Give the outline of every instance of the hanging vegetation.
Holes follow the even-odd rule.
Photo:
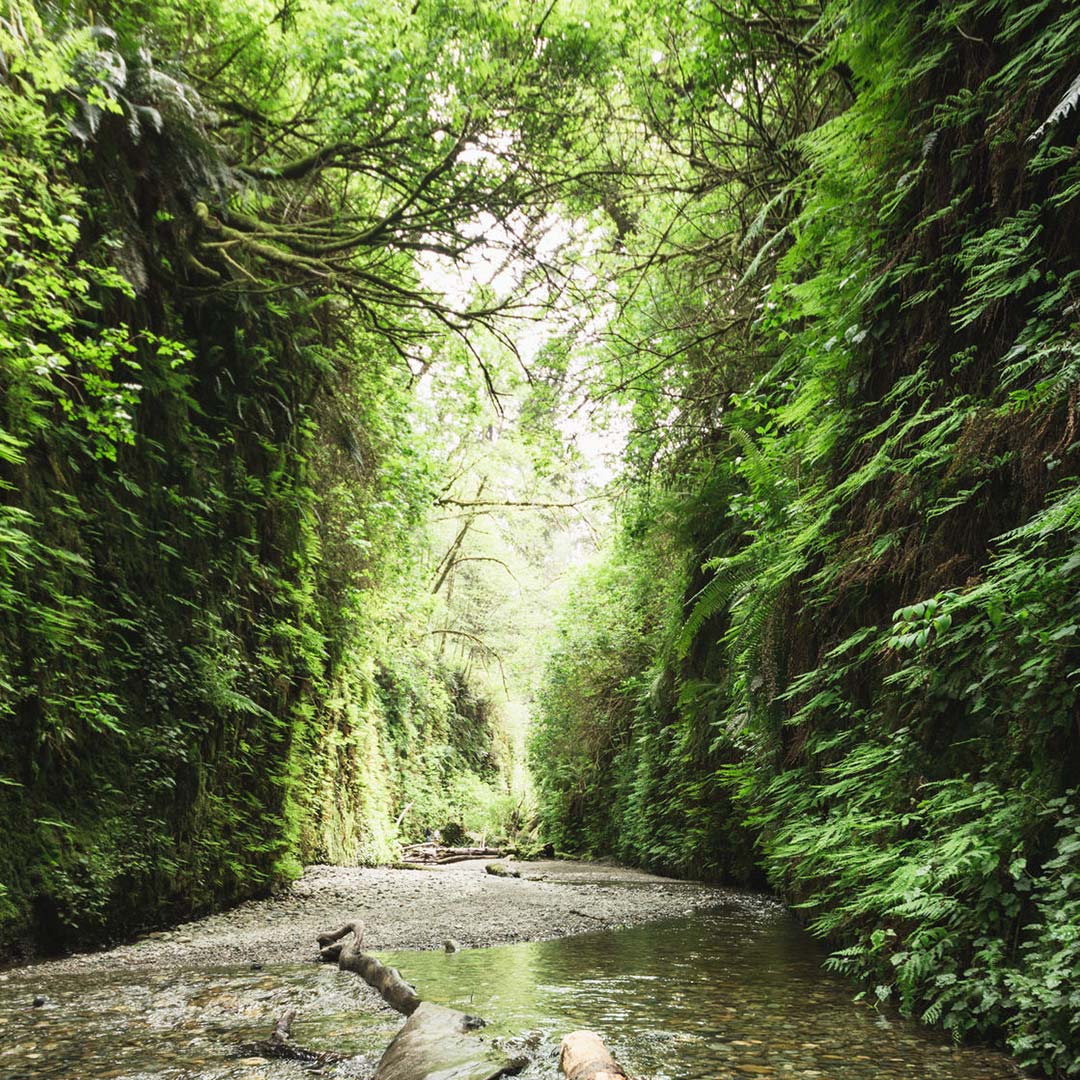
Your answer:
[[[680,203],[642,227],[643,252],[666,227],[662,280],[681,289],[633,286],[624,303],[650,347],[611,342],[624,364],[596,393],[621,393],[636,411],[631,450],[638,472],[618,543],[580,585],[549,673],[535,755],[550,832],[567,848],[611,852],[658,867],[747,879],[746,857],[753,843],[767,877],[835,947],[831,965],[862,980],[871,994],[961,1035],[1002,1036],[1024,1064],[1076,1076],[1080,898],[1077,662],[1077,283],[1078,196],[1075,46],[1080,16],[1070,5],[1027,3],[869,4],[710,4],[680,24],[667,20],[669,58],[649,88],[654,132],[686,160]]]

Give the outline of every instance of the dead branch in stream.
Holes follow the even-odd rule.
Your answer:
[[[475,1031],[486,1024],[482,1019],[428,1002],[422,1002],[414,988],[407,983],[396,969],[385,966],[374,957],[361,951],[364,924],[354,920],[336,931],[319,935],[320,956],[325,961],[338,963],[339,968],[359,974],[393,1008],[409,1017],[380,1060],[373,1080],[425,1080],[430,1077],[451,1075],[466,1080],[491,1080],[518,1073],[527,1063],[527,1059],[512,1057],[475,1035]]]
[[[317,937],[322,961],[336,962],[341,970],[357,973],[390,1005],[408,1019],[383,1053],[372,1080],[434,1080],[452,1076],[460,1080],[494,1080],[519,1073],[528,1063],[528,1058],[506,1052],[495,1043],[483,1040],[476,1032],[485,1026],[484,1019],[420,999],[415,989],[404,980],[398,971],[361,950],[365,924],[357,920]],[[563,1038],[559,1065],[568,1080],[626,1080],[626,1075],[594,1032],[578,1031]],[[297,1014],[291,1009],[281,1016],[268,1039],[243,1047],[241,1051],[267,1058],[288,1058],[320,1065],[345,1060],[340,1054],[308,1050],[291,1044],[291,1027]]]
[[[372,956],[361,951],[364,928],[363,922],[357,921],[347,924],[339,930],[319,936],[320,956],[324,962],[337,962],[339,968],[359,974],[392,1008],[406,1016],[412,1015],[421,1002],[414,988],[403,979],[397,969],[387,967]]]
[[[277,1021],[269,1037],[254,1044],[245,1044],[239,1048],[239,1054],[274,1059],[293,1060],[315,1065],[326,1065],[345,1060],[344,1056],[333,1051],[317,1051],[296,1045],[291,1042],[291,1028],[297,1014],[295,1010],[289,1008]]]

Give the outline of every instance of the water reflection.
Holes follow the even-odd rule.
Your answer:
[[[954,1048],[943,1036],[852,1002],[850,986],[821,972],[822,953],[780,906],[765,898],[738,897],[712,914],[541,943],[444,953],[383,953],[427,998],[486,1016],[492,1037],[518,1037],[532,1031],[538,1056],[526,1075],[545,1080],[557,1076],[555,1057],[559,1036],[580,1026],[598,1029],[633,1075],[654,1080],[747,1080],[752,1077],[855,1080],[1006,1080],[1022,1075],[1005,1057],[986,1051]],[[83,978],[52,972],[48,966],[13,972],[0,983],[0,1076],[5,1080],[150,1080],[295,1080],[305,1072],[295,1063],[266,1063],[238,1055],[238,1047],[266,1036],[275,1018],[289,1006],[301,1013],[294,1038],[304,1045],[358,1055],[355,1062],[322,1070],[323,1076],[366,1076],[400,1022],[392,1013],[373,1014],[355,976],[312,964],[248,969],[112,970]],[[44,1007],[32,1006],[35,993],[47,996]]]

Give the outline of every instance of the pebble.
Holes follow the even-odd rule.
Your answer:
[[[44,995],[38,994],[33,997],[32,1006],[36,1008],[44,1006],[47,1000]]]

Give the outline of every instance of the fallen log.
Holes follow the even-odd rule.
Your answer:
[[[498,858],[508,854],[504,849],[481,846],[467,846],[451,847],[432,843],[405,845],[402,849],[403,861],[448,863],[475,858]]]
[[[445,865],[465,861],[475,860],[484,857],[501,857],[503,853],[495,849],[488,849],[484,850],[479,850],[474,853],[459,854],[440,857],[435,860],[437,865]]]
[[[528,1063],[528,1057],[514,1056],[476,1033],[486,1024],[482,1019],[420,999],[415,989],[402,978],[399,972],[361,950],[365,924],[353,920],[337,930],[318,936],[321,958],[357,974],[378,991],[385,1001],[408,1018],[382,1055],[372,1080],[492,1080],[518,1074]],[[594,1032],[578,1031],[564,1037],[560,1050],[560,1068],[568,1080],[625,1080],[626,1075]],[[296,1015],[291,1009],[280,1017],[268,1039],[243,1047],[241,1051],[267,1058],[288,1058],[319,1066],[348,1059],[334,1053],[309,1050],[291,1043],[291,1027]]]
[[[354,921],[333,932],[318,936],[321,958],[359,975],[382,996],[389,1005],[409,1018],[382,1056],[373,1080],[435,1080],[452,1077],[456,1080],[491,1080],[516,1074],[527,1064],[527,1059],[511,1057],[474,1033],[485,1024],[482,1019],[421,1000],[413,987],[404,980],[396,969],[384,965],[374,957],[361,951],[364,929],[363,922]]]
[[[425,854],[429,852],[434,853],[438,846],[433,840],[428,842],[424,842],[402,845],[401,849],[403,853]]]
[[[562,1039],[560,1049],[560,1069],[568,1080],[624,1080],[628,1074],[619,1066],[598,1035],[592,1031],[582,1030],[568,1034]]]

